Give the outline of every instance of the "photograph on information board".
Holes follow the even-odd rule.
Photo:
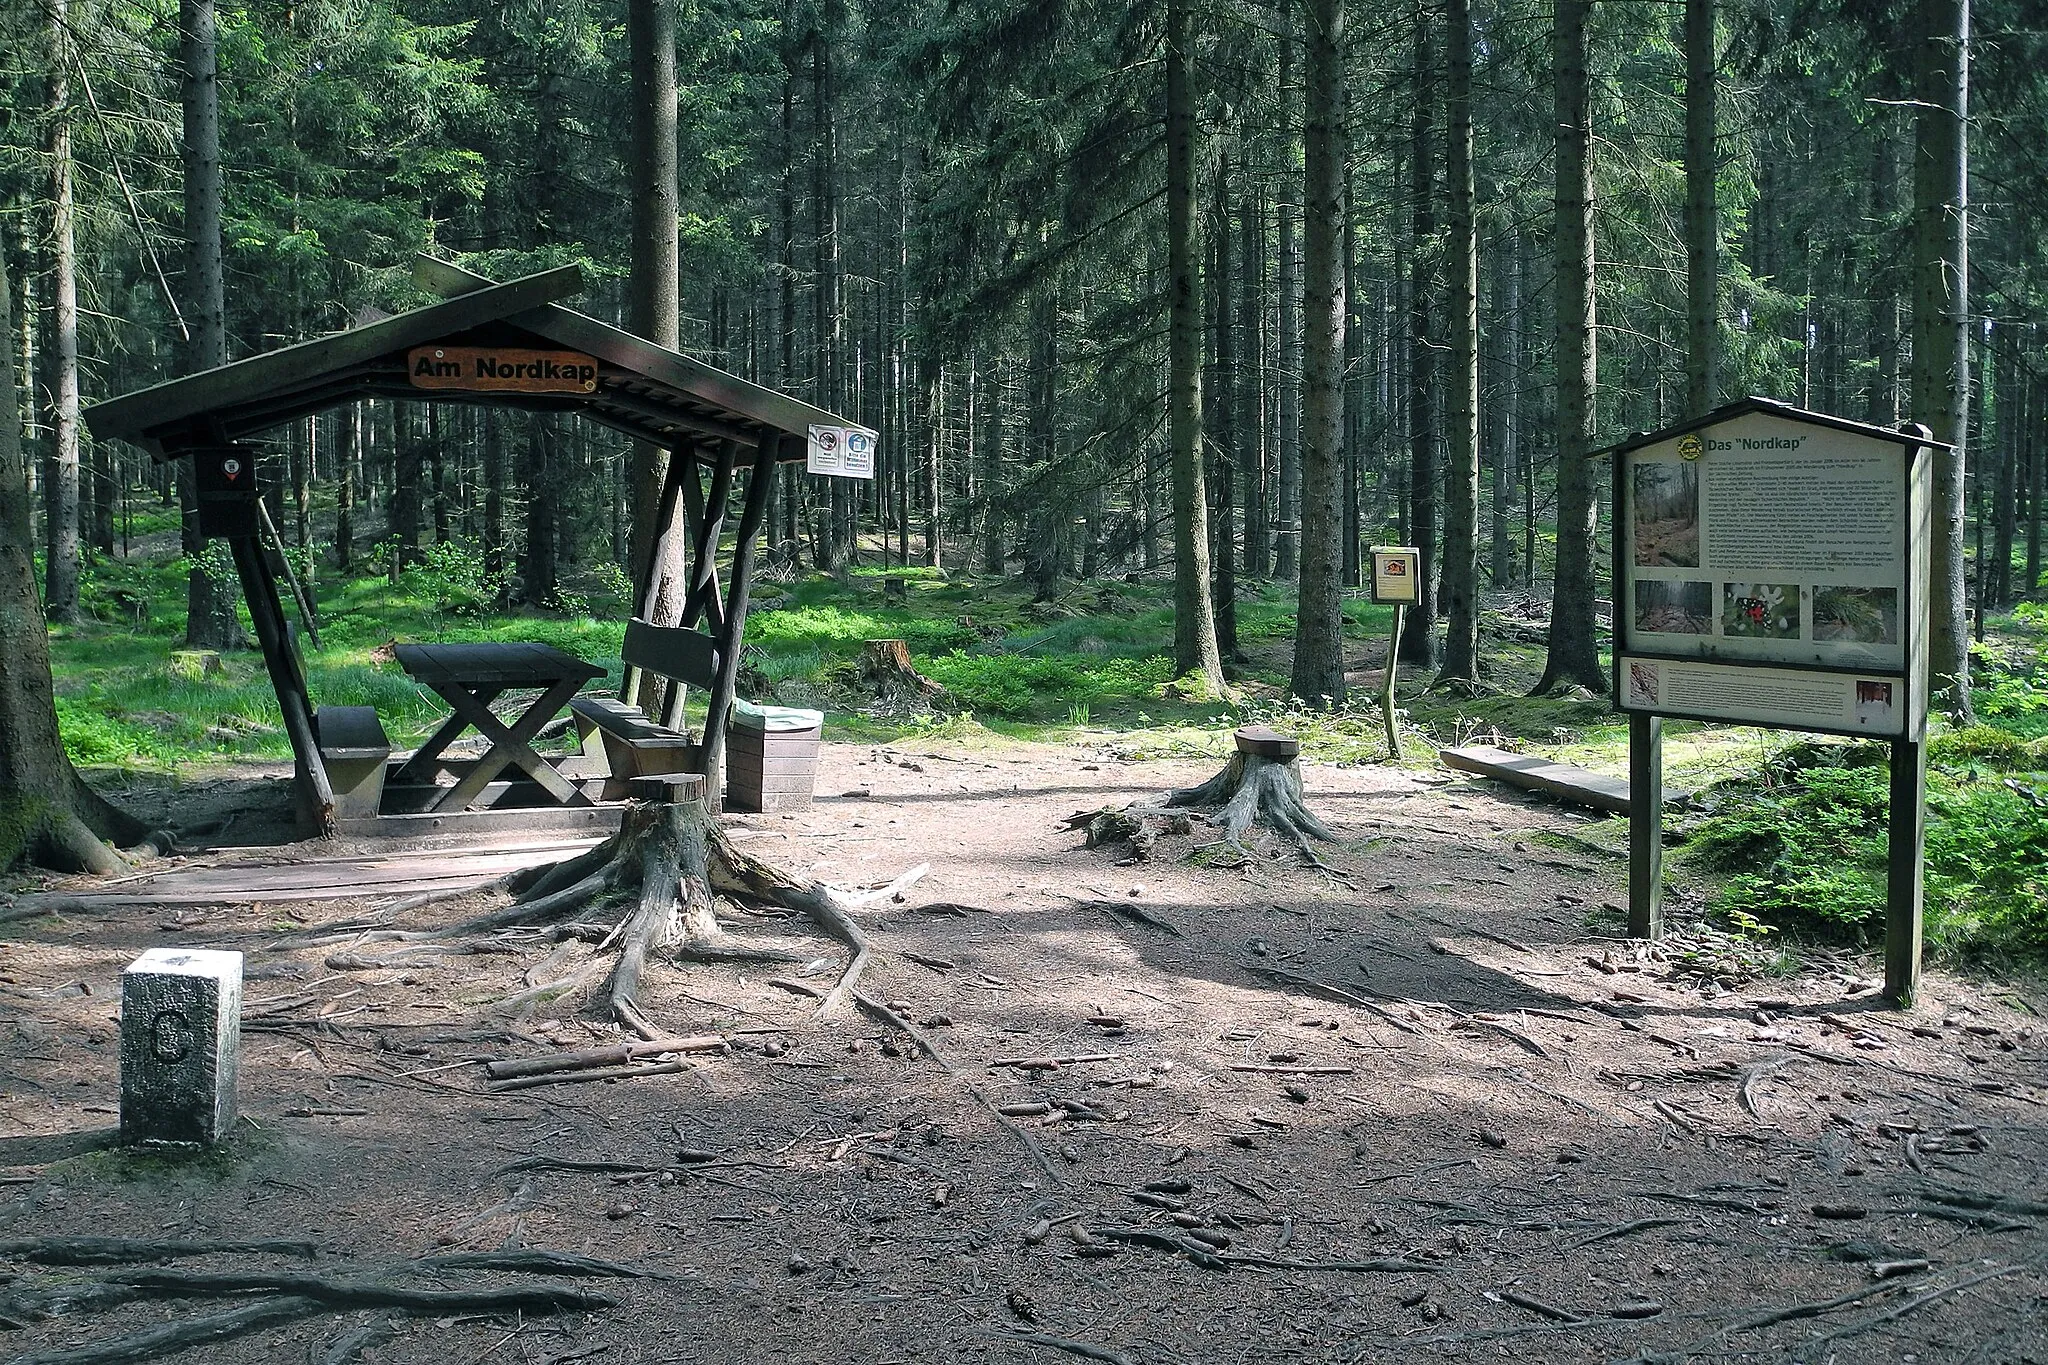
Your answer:
[[[1699,486],[1696,466],[1680,461],[1647,460],[1636,463],[1633,473],[1633,514],[1636,564],[1647,566],[1697,567],[1699,563]]]

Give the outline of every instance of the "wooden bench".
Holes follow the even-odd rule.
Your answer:
[[[636,617],[628,623],[621,656],[628,669],[659,675],[672,683],[659,718],[619,699],[579,695],[571,704],[586,758],[602,758],[604,770],[600,800],[615,800],[625,797],[634,778],[702,771],[702,743],[680,727],[687,687],[710,688],[716,669],[716,649],[712,637],[701,631],[680,627],[659,627]]]
[[[323,766],[333,791],[337,818],[376,817],[380,812],[387,762],[393,749],[373,706],[323,706],[314,711],[313,728]]]

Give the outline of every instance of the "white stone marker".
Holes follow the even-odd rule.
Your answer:
[[[127,967],[122,974],[121,1057],[121,1138],[124,1143],[161,1142],[209,1145],[227,1139],[236,1117],[243,954],[234,951],[152,948]]]

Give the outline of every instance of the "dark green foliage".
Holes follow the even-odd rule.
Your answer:
[[[1735,921],[1865,940],[1881,933],[1884,914],[1888,777],[1882,745],[1798,745],[1759,790],[1746,783],[1717,790],[1713,810],[1688,831],[1686,862],[1717,877],[1710,907]],[[1927,939],[1934,951],[1957,957],[2006,955],[2048,959],[2048,749],[1982,725],[1936,737],[1931,746],[1926,857]]]

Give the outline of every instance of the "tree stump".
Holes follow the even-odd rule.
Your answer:
[[[1223,771],[1197,787],[1173,790],[1156,806],[1135,803],[1123,809],[1081,812],[1068,819],[1068,828],[1087,828],[1090,847],[1122,838],[1132,845],[1134,861],[1145,861],[1160,835],[1185,832],[1186,811],[1198,812],[1223,831],[1224,842],[1244,853],[1243,837],[1256,821],[1294,842],[1307,861],[1321,865],[1309,841],[1334,842],[1334,835],[1305,805],[1298,763],[1300,741],[1262,726],[1246,726],[1234,732],[1235,751]]]
[[[913,664],[907,642],[902,639],[873,639],[864,642],[860,665],[861,680],[885,709],[931,710],[936,700],[945,696],[945,687],[920,673]]]

